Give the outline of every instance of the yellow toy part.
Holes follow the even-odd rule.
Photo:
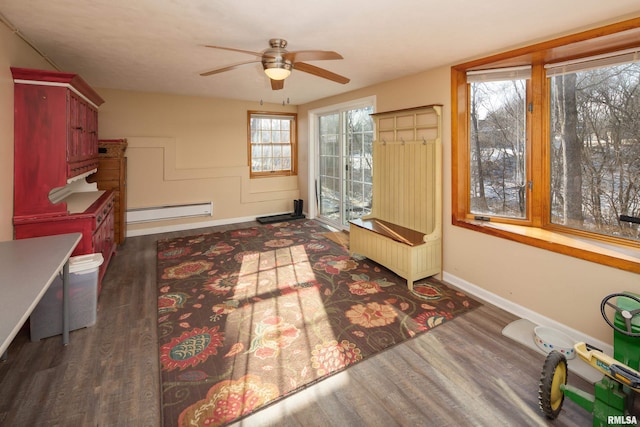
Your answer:
[[[637,371],[623,364],[599,350],[589,348],[584,342],[579,342],[574,345],[576,352],[581,359],[587,363],[600,371],[607,376],[625,385],[635,391],[640,393],[640,372]]]

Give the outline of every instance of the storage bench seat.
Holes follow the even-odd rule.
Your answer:
[[[414,281],[440,273],[440,261],[441,243],[440,239],[430,239],[430,235],[375,218],[351,220],[350,225],[350,253],[362,255],[382,265],[407,280],[408,289],[413,290]]]
[[[355,219],[350,222],[359,227],[361,227],[399,242],[404,243],[410,246],[416,246],[424,243],[424,233],[404,227],[376,218],[370,218],[366,219]]]

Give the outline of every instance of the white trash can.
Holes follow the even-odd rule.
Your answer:
[[[87,254],[69,258],[69,282],[68,286],[69,308],[69,329],[74,330],[94,325],[96,321],[97,303],[98,275],[99,268],[103,261],[102,253]],[[39,341],[40,339],[62,334],[63,330],[62,278],[60,274],[54,280],[45,294],[32,313],[30,319],[30,331],[31,341]]]

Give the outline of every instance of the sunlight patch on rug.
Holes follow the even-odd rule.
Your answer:
[[[420,297],[408,291],[405,280],[367,259],[351,258],[345,248],[325,237],[326,229],[314,220],[264,225],[257,227],[158,241],[158,334],[161,369],[163,423],[167,426],[224,425],[234,421],[384,350],[448,321],[480,305],[475,300],[433,279],[419,282]]]

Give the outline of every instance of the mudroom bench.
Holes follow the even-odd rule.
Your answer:
[[[408,288],[412,290],[415,281],[441,273],[441,253],[442,249],[441,216],[442,205],[441,186],[441,119],[442,105],[431,105],[402,110],[372,114],[376,120],[376,139],[373,144],[372,210],[370,215],[350,221],[350,253],[364,256],[380,264],[407,280]]]
[[[439,235],[427,234],[378,219],[374,218],[352,220],[350,230],[350,248],[357,248],[351,252],[358,253],[384,266],[407,280],[408,287],[412,291],[414,282],[420,279],[440,273],[440,248]]]

